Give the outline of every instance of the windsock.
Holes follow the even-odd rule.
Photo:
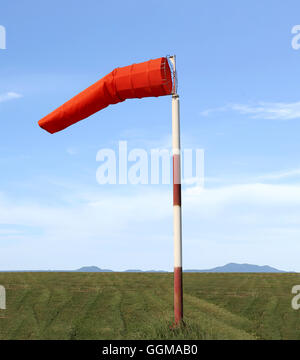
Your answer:
[[[172,93],[172,76],[170,67],[167,58],[163,57],[157,59],[114,69],[113,71],[77,95],[49,114],[43,118],[38,122],[39,126],[50,133],[55,133],[62,130],[75,123],[88,117],[112,104],[122,102],[127,99],[135,98],[154,97],[169,95]]]

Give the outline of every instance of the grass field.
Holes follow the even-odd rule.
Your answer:
[[[170,330],[173,318],[173,275],[165,273],[0,273],[0,284],[6,286],[7,298],[7,310],[0,310],[0,339],[300,339],[300,310],[296,311],[291,308],[291,288],[300,282],[300,274],[218,274],[184,273],[184,313],[186,324],[185,328],[178,330]]]

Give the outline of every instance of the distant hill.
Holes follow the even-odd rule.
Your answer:
[[[79,269],[75,270],[75,272],[112,272],[112,270],[106,269],[102,269],[96,266],[84,266],[86,267],[82,267]]]
[[[107,269],[102,269],[96,266],[86,266],[79,269],[73,271],[77,272],[113,272],[113,270]],[[168,271],[160,270],[149,270],[145,271],[138,269],[129,269],[122,272],[131,272],[133,273],[146,272],[150,273],[155,272],[159,273],[162,272],[166,272]]]
[[[255,265],[251,264],[246,264],[228,263],[226,265],[210,269],[202,270],[193,269],[183,270],[186,272],[194,272],[219,273],[217,272],[226,273],[279,273],[284,273],[287,271],[279,270],[277,269],[266,265],[262,266]]]

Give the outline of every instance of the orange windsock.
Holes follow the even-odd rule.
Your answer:
[[[172,94],[172,79],[171,70],[167,58],[163,57],[157,59],[120,68],[116,68],[110,73],[86,89],[43,118],[38,123],[41,128],[51,133],[58,132],[75,123],[88,117],[111,104],[115,104],[131,98],[157,97]]]

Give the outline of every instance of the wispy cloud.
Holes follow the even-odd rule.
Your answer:
[[[6,92],[8,93],[0,94],[0,103],[6,102],[11,100],[21,98],[22,96],[21,94],[14,92]]]
[[[271,173],[262,175],[257,177],[257,180],[261,180],[259,181],[266,180],[278,180],[292,178],[298,178],[300,174],[300,169],[290,169],[292,170],[288,170]]]
[[[254,184],[258,182],[263,183],[267,182],[272,183],[276,182],[277,183],[285,184],[292,181],[299,183],[300,175],[300,168],[296,168],[292,169],[289,169],[271,172],[258,175],[241,174],[240,176],[227,174],[227,176],[215,177],[205,177],[204,182],[206,184],[226,185],[243,184]],[[190,182],[185,182],[185,184],[189,185],[193,184]]]
[[[41,202],[29,203],[0,194],[0,216],[2,224],[7,224],[0,233],[1,265],[2,269],[23,268],[74,268],[86,263],[123,270],[131,265],[140,268],[159,268],[172,269],[172,207],[171,194],[168,189],[151,189],[139,188],[130,193],[121,195],[116,191],[110,192],[99,188],[83,190],[71,188],[64,191],[69,193],[70,203],[52,204]],[[282,268],[290,268],[298,264],[300,225],[300,185],[277,185],[256,183],[244,184],[207,189],[197,186],[189,187],[183,190],[185,255],[188,260],[187,266],[206,267],[211,265],[210,261],[217,264],[231,260],[260,263],[267,262]],[[199,253],[204,254],[199,259]]]
[[[208,109],[202,112],[201,115],[206,116],[210,115],[212,113],[229,111],[233,111],[237,112],[241,114],[248,115],[252,118],[272,119],[277,120],[288,120],[293,119],[300,118],[300,101],[298,102],[289,103],[277,102],[259,102],[255,104],[228,104],[225,106],[216,108]]]
[[[66,150],[66,152],[70,155],[76,155],[78,152],[76,148],[72,147],[68,147]]]

